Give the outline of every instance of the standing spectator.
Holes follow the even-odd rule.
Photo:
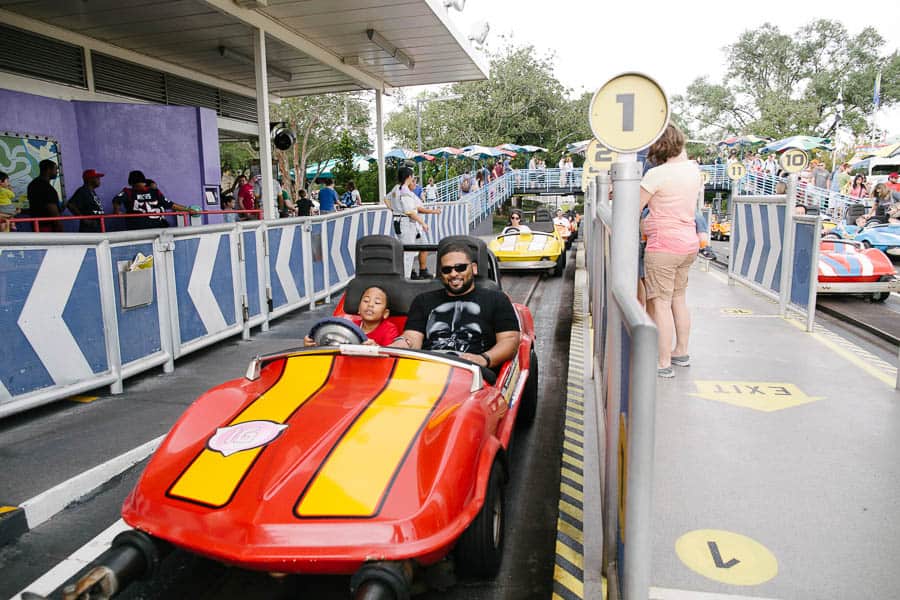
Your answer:
[[[331,179],[326,179],[325,182],[324,187],[320,188],[318,197],[319,205],[319,214],[327,214],[335,211],[338,200],[338,196],[334,188],[334,181]]]
[[[811,174],[813,185],[824,190],[828,188],[828,182],[829,174],[824,165],[819,160],[814,160],[814,166]]]
[[[347,188],[351,195],[351,201],[350,206],[354,207],[358,207],[362,205],[361,195],[355,184],[354,180],[350,180],[347,184]]]
[[[502,177],[504,170],[502,162],[498,160],[495,163],[493,169],[493,175],[495,179]]]
[[[763,169],[769,176],[774,177],[777,175],[778,168],[778,164],[773,153],[769,153],[764,163]]]
[[[222,211],[230,211],[234,209],[234,199],[232,196],[222,197],[221,204]],[[226,212],[223,215],[224,222],[229,223],[235,223],[237,220],[237,214],[233,212]]]
[[[242,210],[255,210],[257,207],[253,184],[250,183],[245,176],[241,175],[238,179],[236,184],[237,188],[236,199],[237,206]],[[255,220],[259,218],[257,213],[240,213],[239,220]]]
[[[390,195],[390,206],[393,213],[393,231],[405,246],[414,244],[418,230],[416,226],[418,224],[424,232],[428,232],[428,226],[418,214],[418,200],[411,190],[413,183],[413,172],[411,168],[405,166],[398,168],[398,184],[392,191]],[[415,252],[404,252],[404,277],[410,277],[415,256]]]
[[[418,272],[411,273],[411,279],[431,279],[432,275],[427,271],[427,263],[428,251],[423,251],[418,252]],[[429,208],[425,207],[422,197],[424,194],[416,194],[414,187],[413,193],[416,197],[416,209],[418,214],[441,214],[440,208]],[[424,243],[424,240],[426,231],[422,226],[417,223],[416,228],[417,229],[416,238],[417,243]],[[416,178],[413,177],[411,185],[415,185]]]
[[[887,188],[893,192],[900,192],[900,176],[897,172],[893,172],[888,175],[886,184]]]
[[[485,184],[484,179],[484,175],[483,171],[479,170],[476,175],[475,181],[471,188],[471,191],[476,191],[482,188]]]
[[[93,169],[83,171],[83,185],[77,189],[68,202],[67,206],[70,212],[75,216],[104,215],[104,210],[101,201],[95,190],[101,185],[101,178],[105,175]],[[96,233],[101,232],[101,221],[97,219],[81,219],[79,225],[79,232]]]
[[[424,189],[419,181],[417,177],[413,176],[413,186],[412,190],[414,194],[420,201],[424,201],[425,194],[424,193]]]
[[[278,186],[280,190],[277,197],[278,214],[279,218],[286,218],[291,216],[296,213],[296,208],[294,204],[290,199],[290,195],[287,189],[279,183]]]
[[[536,156],[533,154],[530,158],[528,164],[528,169],[531,170],[536,170],[538,167],[538,162]]]
[[[44,159],[39,162],[39,175],[28,184],[27,195],[29,203],[29,211],[32,217],[38,218],[47,217],[60,217],[60,202],[58,193],[51,182],[58,177],[58,165],[50,159]],[[35,232],[61,232],[63,229],[61,221],[51,221],[49,222],[35,222],[34,228]]]
[[[173,202],[167,199],[158,188],[152,188],[148,185],[148,181],[141,171],[136,170],[129,173],[128,182],[130,187],[124,188],[113,200],[114,213],[119,214],[123,211],[128,214],[143,215],[126,219],[126,228],[133,230],[156,228],[164,228],[169,226],[167,218],[159,213],[174,211],[194,213],[193,209]]]
[[[569,154],[565,158],[563,168],[565,176],[566,186],[572,186],[572,178],[574,167],[572,158]]]
[[[306,190],[301,188],[298,193],[298,202],[297,206],[298,216],[311,216],[311,212],[313,206],[312,202],[309,198]]]
[[[847,195],[853,198],[863,199],[869,196],[869,191],[865,175],[859,174],[854,177],[847,194]]]
[[[459,184],[460,194],[463,195],[470,193],[472,186],[472,181],[470,175],[467,173],[463,173],[463,175],[461,176]]]
[[[17,213],[17,208],[14,202],[15,194],[12,188],[10,179],[7,173],[0,171],[0,232],[8,232],[15,226],[8,221]]]
[[[438,201],[437,192],[437,187],[435,184],[434,179],[432,176],[428,181],[428,185],[425,186],[425,201],[431,203]]]
[[[674,377],[673,364],[687,367],[690,363],[688,350],[691,322],[686,296],[689,269],[699,251],[695,220],[696,201],[702,187],[702,179],[696,163],[688,160],[685,151],[685,137],[678,128],[670,123],[664,133],[648,150],[648,159],[658,166],[648,171],[641,182],[641,208],[649,206],[649,216],[644,220],[643,230],[647,237],[645,260],[645,282],[650,314],[659,329],[658,376],[666,378]]]

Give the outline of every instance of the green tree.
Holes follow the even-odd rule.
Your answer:
[[[779,137],[798,134],[832,137],[840,126],[858,135],[866,132],[869,125],[867,118],[873,111],[873,90],[876,73],[882,71],[881,103],[886,107],[900,101],[900,56],[896,51],[883,57],[885,41],[874,28],[867,28],[852,36],[841,23],[822,19],[810,23],[791,34],[783,33],[777,26],[767,23],[757,29],[744,31],[735,43],[725,48],[728,68],[723,82],[717,83],[703,77],[692,82],[684,95],[673,97],[674,110],[695,136],[718,137],[732,133],[740,133]]]
[[[272,120],[285,121],[298,138],[292,148],[284,152],[275,152],[284,185],[290,182],[289,171],[294,170],[297,185],[303,185],[307,166],[312,163],[321,163],[337,156],[342,144],[348,144],[356,154],[368,154],[371,148],[367,132],[371,121],[369,107],[365,99],[354,93],[334,94],[289,98],[272,107]],[[292,186],[287,186],[290,190],[293,196]]]
[[[553,72],[553,54],[541,55],[532,45],[517,47],[509,43],[500,51],[490,55],[491,73],[488,80],[456,83],[423,98],[459,95],[457,100],[423,103],[421,107],[423,149],[474,144],[493,146],[507,142],[522,145],[539,145],[549,149],[548,165],[565,152],[566,144],[591,137],[587,116],[589,93],[571,100],[572,91],[557,80]],[[417,148],[416,104],[413,99],[389,117],[385,127],[386,133],[406,148]],[[444,176],[444,161],[436,161],[427,166],[428,175]],[[451,172],[456,172],[467,165],[467,161],[450,161]]]
[[[258,160],[258,152],[251,147],[249,142],[243,141],[235,142],[223,142],[219,144],[220,156],[220,162],[222,170],[230,170],[234,172],[248,171],[254,160]]]

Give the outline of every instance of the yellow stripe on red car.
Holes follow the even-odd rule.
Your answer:
[[[295,512],[300,518],[331,517],[368,517],[377,513],[384,498],[412,443],[443,395],[451,375],[452,367],[442,364],[416,360],[400,359],[388,385],[371,403],[349,429],[327,458],[297,504]]]
[[[326,384],[333,361],[333,355],[314,355],[288,359],[281,377],[277,383],[247,407],[227,425],[231,426],[250,421],[270,421],[274,423],[283,423],[301,406]],[[214,507],[221,507],[228,503],[255,460],[265,446],[261,446],[227,455],[205,448],[169,490],[168,495]]]

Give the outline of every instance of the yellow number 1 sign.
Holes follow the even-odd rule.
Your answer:
[[[637,73],[625,73],[609,80],[593,95],[589,111],[590,125],[596,139],[611,150],[622,153],[632,153],[647,147],[655,141],[665,130],[670,116],[668,99],[660,86],[648,76]]]

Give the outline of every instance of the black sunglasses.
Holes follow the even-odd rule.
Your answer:
[[[454,271],[458,273],[464,273],[472,263],[459,263],[454,265],[442,266],[440,270],[442,274],[447,275]]]
[[[512,215],[510,218],[510,220],[520,220],[520,217],[517,215]]]

